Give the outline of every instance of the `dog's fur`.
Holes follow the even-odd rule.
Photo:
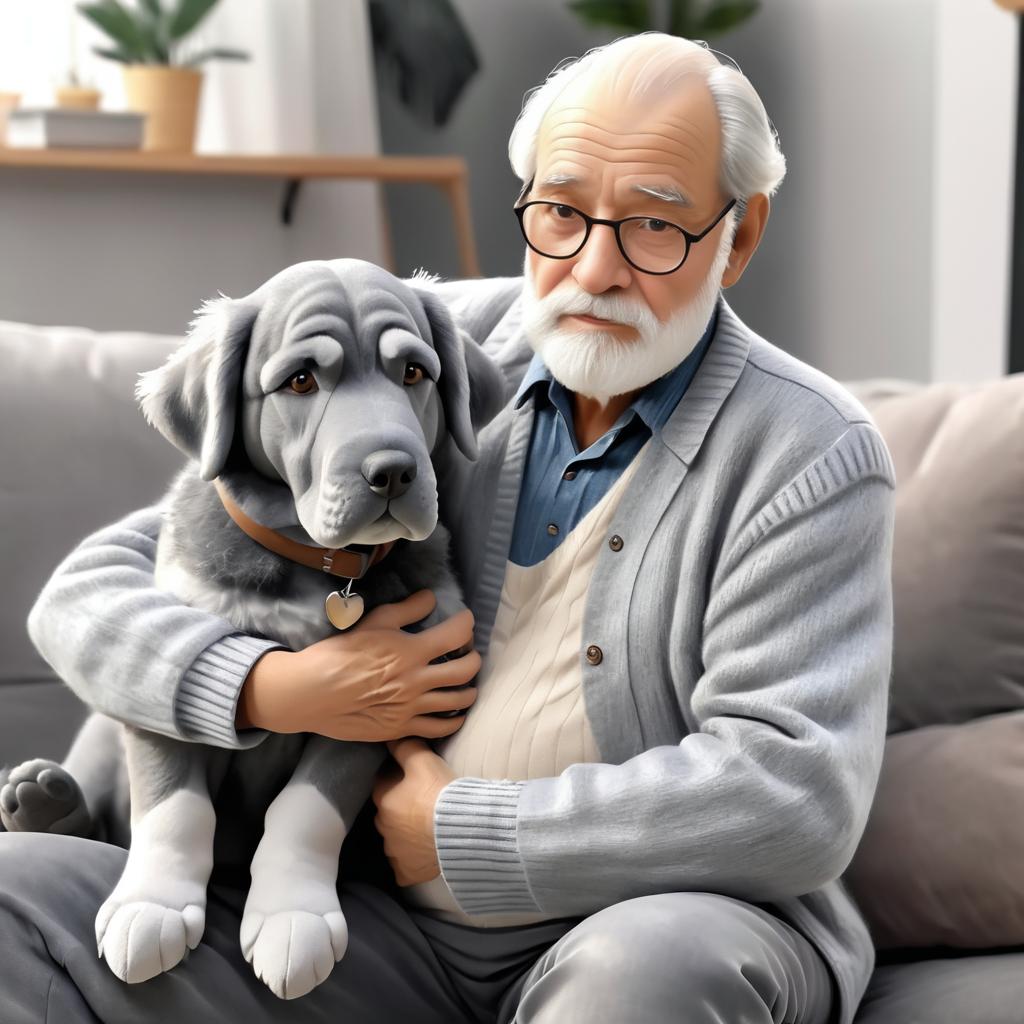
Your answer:
[[[436,460],[476,456],[475,433],[503,404],[505,387],[500,373],[472,342],[465,342],[442,303],[430,292],[357,260],[301,263],[282,272],[244,299],[215,299],[202,309],[183,348],[140,382],[139,399],[150,422],[192,459],[170,489],[157,554],[156,583],[187,603],[231,621],[241,631],[269,637],[297,650],[336,632],[324,614],[324,599],[345,581],[283,559],[253,542],[228,516],[211,481],[218,479],[249,517],[303,543],[332,548],[397,540],[395,548],[356,585],[368,609],[430,586],[438,600],[429,622],[444,620],[463,606],[447,561],[447,534],[437,521]],[[381,744],[334,742],[319,736],[272,736],[250,751],[230,752],[124,727],[123,742],[131,795],[131,847],[123,875],[96,918],[97,948],[120,979],[137,983],[174,967],[200,940],[205,922],[206,888],[214,862],[215,811],[228,795],[235,810],[266,810],[264,831],[251,862],[251,880],[240,936],[244,953],[265,983],[282,999],[302,995],[324,980],[345,950],[348,935],[335,890],[340,847],[367,797],[385,751]],[[0,797],[0,814],[7,829],[86,833],[100,797],[83,797],[74,780],[98,780],[119,746],[109,738],[117,724],[93,715],[62,768],[47,761],[31,761],[13,771]],[[286,383],[302,369],[313,374],[318,390],[296,395]],[[407,387],[402,378],[408,362],[425,367],[428,379]],[[389,477],[385,495],[372,484],[368,463]]]

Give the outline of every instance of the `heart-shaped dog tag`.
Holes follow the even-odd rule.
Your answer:
[[[362,617],[364,610],[364,602],[362,597],[357,594],[345,595],[336,591],[328,595],[325,604],[326,614],[330,622],[339,630],[345,630],[354,624]]]

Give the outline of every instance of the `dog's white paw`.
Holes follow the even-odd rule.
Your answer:
[[[244,912],[240,932],[241,947],[247,961],[252,964],[255,974],[281,999],[292,999],[305,995],[327,978],[336,962],[344,956],[348,942],[347,925],[333,890],[330,894],[330,906],[317,911],[305,909],[283,910],[268,913],[255,909],[251,895]]]
[[[192,900],[176,900],[177,905],[167,905],[168,900],[127,898],[115,893],[102,905],[96,919],[97,954],[105,958],[112,972],[123,981],[132,984],[143,982],[171,969],[183,960],[189,950],[196,948],[201,940],[205,925],[205,898]]]

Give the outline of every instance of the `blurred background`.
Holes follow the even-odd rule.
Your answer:
[[[483,275],[518,275],[524,247],[510,208],[519,188],[507,162],[506,139],[526,93],[560,61],[641,27],[665,27],[681,9],[712,46],[734,58],[758,89],[779,132],[789,167],[760,250],[729,300],[760,334],[839,379],[886,376],[922,380],[981,380],[1008,372],[1012,363],[1011,289],[1020,17],[991,0],[781,0],[678,3],[671,0],[442,0],[224,0],[197,4],[203,15],[183,40],[179,60],[214,51],[204,62],[194,150],[198,154],[402,154],[461,157],[468,166],[471,219]],[[351,255],[386,263],[402,275],[422,267],[450,278],[461,274],[451,206],[432,183],[305,180],[293,198],[291,224],[281,223],[287,179],[224,174],[138,173],[5,164],[0,150],[0,320],[180,333],[204,296],[245,293],[289,262]],[[126,48],[68,0],[0,4],[0,92],[21,111],[53,107],[61,87],[93,88],[104,111],[127,109],[122,62],[95,53]]]

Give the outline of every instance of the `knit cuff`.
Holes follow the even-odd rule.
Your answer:
[[[530,891],[517,843],[517,809],[523,782],[461,778],[448,784],[439,795],[434,814],[435,843],[443,877],[461,909],[468,914],[479,914],[541,911]]]
[[[189,739],[231,749],[248,749],[260,743],[267,734],[264,730],[246,730],[240,733],[235,728],[237,705],[243,683],[256,660],[268,651],[282,648],[278,643],[239,634],[225,636],[202,651],[185,673],[175,697],[175,719],[183,735]]]

